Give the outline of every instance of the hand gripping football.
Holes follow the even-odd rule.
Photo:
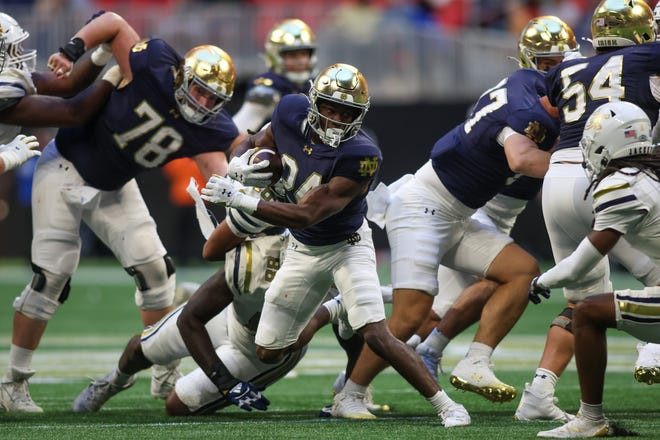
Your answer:
[[[275,150],[267,148],[261,148],[254,152],[247,162],[251,165],[258,163],[264,160],[269,160],[269,165],[265,168],[259,171],[263,172],[272,172],[271,184],[275,183],[282,177],[283,167],[280,154]]]

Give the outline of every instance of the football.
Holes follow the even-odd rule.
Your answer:
[[[264,160],[268,160],[269,164],[265,169],[259,170],[261,171],[272,172],[271,184],[275,183],[282,177],[283,167],[280,154],[275,150],[266,148],[262,148],[253,153],[248,162],[250,165],[258,163]]]

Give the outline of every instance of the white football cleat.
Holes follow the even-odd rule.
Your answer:
[[[558,400],[551,392],[543,395],[536,393],[531,387],[529,383],[526,383],[524,391],[515,413],[514,418],[519,421],[544,420],[549,420],[565,422],[572,420],[575,416],[565,412],[557,406]]]
[[[443,410],[437,415],[440,417],[442,425],[447,428],[452,427],[467,426],[471,424],[471,418],[464,406],[458,403],[453,402],[450,406]]]
[[[369,385],[365,394],[364,401],[366,408],[370,411],[382,411],[386,412],[391,410],[390,406],[386,404],[381,405],[374,402],[372,393],[373,389],[371,385]],[[338,375],[333,385],[333,395],[339,394],[343,388],[346,380],[345,371],[341,371]],[[327,409],[329,407],[324,407],[321,411],[322,414],[328,412]]]
[[[35,374],[35,370],[25,371],[21,371],[13,367],[2,379],[0,385],[0,407],[7,412],[34,413],[42,413],[43,409],[36,404],[32,399],[29,393],[28,386],[28,379]]]
[[[638,357],[635,363],[634,372],[634,376],[637,381],[651,385],[655,383],[660,383],[660,344],[646,343],[637,343]]]
[[[482,359],[474,359],[464,358],[455,367],[450,377],[450,383],[455,387],[462,390],[474,392],[481,395],[487,399],[494,402],[507,402],[513,400],[516,396],[517,392],[515,388],[500,381],[494,374],[490,367],[489,363]]]
[[[131,376],[127,383],[122,386],[115,385],[111,382],[115,374],[115,369],[101,379],[95,380],[79,394],[72,404],[73,413],[83,413],[96,412],[113,396],[124,390],[128,389],[135,383],[136,375]]]
[[[332,409],[332,415],[337,418],[358,419],[374,419],[377,417],[367,410],[365,402],[365,394],[357,392],[345,392],[343,391],[334,396],[334,401]]]
[[[152,368],[151,385],[150,392],[153,397],[162,399],[166,399],[169,394],[175,388],[175,384],[182,375],[177,368],[180,362],[176,362],[175,365],[161,366],[163,365],[153,365]]]
[[[579,411],[574,419],[559,427],[548,431],[542,431],[537,434],[537,437],[546,438],[583,438],[604,437],[610,435],[610,429],[608,420],[606,418],[596,421],[585,419]]]

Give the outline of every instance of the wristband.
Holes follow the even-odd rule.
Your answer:
[[[66,58],[75,63],[85,52],[85,44],[83,40],[78,37],[74,37],[68,42],[63,46],[59,48],[59,52],[63,54]]]
[[[240,192],[239,191],[231,202],[230,206],[234,208],[238,209],[249,214],[253,214],[257,210],[259,202],[261,199],[256,197],[250,196]]]
[[[213,366],[211,371],[208,376],[209,378],[220,391],[224,393],[228,391],[239,382],[229,371],[223,363],[219,359]]]

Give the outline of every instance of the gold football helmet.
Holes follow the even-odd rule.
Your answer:
[[[592,37],[592,43],[595,49],[623,47],[651,42],[656,40],[654,17],[653,12],[644,0],[602,0],[594,12],[591,23]]]
[[[303,83],[310,79],[316,66],[317,59],[316,54],[316,38],[311,28],[303,21],[299,19],[291,18],[278,22],[269,33],[266,39],[265,46],[265,53],[266,63],[269,69],[295,83]],[[282,56],[282,53],[294,50],[310,50],[310,58],[308,67],[305,71],[299,72],[291,72],[286,70]]]
[[[660,0],[656,5],[653,10],[655,24],[655,28],[654,28],[656,35],[656,39],[660,38]]]
[[[37,54],[35,49],[25,51],[22,46],[22,42],[29,38],[29,33],[22,28],[14,18],[9,15],[4,13],[0,13],[0,32],[2,33],[5,58],[5,63],[4,67],[12,67],[31,72],[35,70],[36,64],[36,58]]]
[[[189,122],[202,125],[209,121],[213,116],[219,113],[225,103],[229,101],[233,94],[235,82],[235,71],[232,59],[226,52],[216,46],[208,45],[202,45],[192,49],[185,55],[183,63],[176,74],[175,83],[175,96],[181,115]],[[197,86],[215,98],[215,103],[210,107],[198,99],[199,93],[191,93],[192,86]]]
[[[538,58],[545,57],[555,57],[564,56],[565,52],[577,52],[579,47],[573,31],[567,24],[557,17],[553,16],[540,16],[530,20],[520,34],[518,46],[518,54],[519,64],[521,68],[531,68],[539,70]]]
[[[367,82],[363,75],[354,67],[347,64],[337,63],[325,68],[317,75],[310,88],[309,94],[310,106],[307,119],[310,126],[321,139],[323,143],[333,147],[338,147],[340,143],[355,136],[358,132],[369,107],[369,95]],[[320,113],[318,107],[319,103],[324,101],[336,103],[348,108],[353,111],[355,115],[352,121],[347,123],[328,118]],[[328,126],[330,121],[333,127]]]

